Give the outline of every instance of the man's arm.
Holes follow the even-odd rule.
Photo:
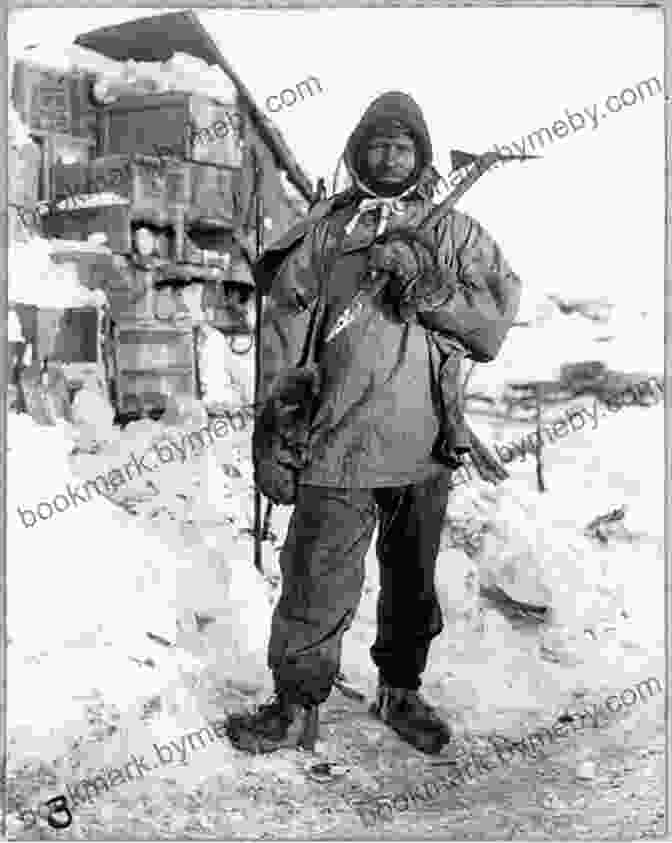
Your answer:
[[[265,303],[262,327],[262,366],[261,397],[262,401],[268,396],[280,372],[287,367],[297,365],[305,345],[312,311],[317,299],[318,279],[315,257],[314,229],[306,234],[285,257],[271,281],[269,293]]]
[[[471,358],[479,362],[487,362],[495,358],[518,312],[521,294],[521,283],[504,258],[498,245],[477,221],[465,214],[453,211],[437,225],[439,264],[447,283],[457,280],[457,288],[453,296],[435,308],[420,308],[418,315],[419,321],[426,327],[441,334],[455,337],[466,347]]]

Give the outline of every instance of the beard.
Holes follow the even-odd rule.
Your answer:
[[[369,166],[366,155],[366,148],[364,144],[360,147],[356,169],[363,184],[377,195],[385,198],[399,196],[415,184],[418,180],[423,166],[421,156],[417,154],[414,168],[406,177],[393,180],[384,179],[389,167],[380,165],[374,168]]]
[[[362,182],[378,196],[387,197],[397,196],[403,193],[418,180],[417,166],[404,180],[387,180],[380,177],[382,173],[377,173],[366,168],[361,177]]]

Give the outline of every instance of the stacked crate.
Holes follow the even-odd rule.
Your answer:
[[[181,328],[171,324],[125,322],[115,324],[113,330],[115,374],[115,389],[118,412],[125,416],[140,415],[154,411],[162,412],[165,407],[166,398],[171,395],[193,395],[197,393],[197,379],[195,359],[195,338],[190,324]]]
[[[106,235],[106,244],[123,262],[121,271],[101,284],[109,299],[111,327],[106,360],[119,413],[126,415],[140,410],[160,412],[167,396],[181,390],[199,396],[194,323],[203,320],[229,335],[252,332],[253,281],[250,266],[255,252],[253,172],[257,163],[263,166],[264,227],[266,244],[281,236],[299,216],[284,195],[277,154],[262,137],[263,132],[240,102],[223,103],[201,95],[186,93],[125,94],[111,104],[100,106],[92,100],[93,78],[84,74],[48,74],[45,78],[24,69],[20,78],[25,90],[14,98],[20,111],[34,121],[31,125],[46,149],[41,198],[50,201],[50,211],[41,224],[49,237],[83,240],[98,232]],[[191,309],[185,306],[180,293],[188,284]]]
[[[95,109],[96,155],[87,161],[51,168],[52,213],[44,221],[48,235],[80,240],[100,231],[107,235],[107,246],[126,259],[126,271],[106,285],[112,320],[108,364],[117,411],[122,416],[161,412],[168,396],[181,393],[199,396],[194,325],[181,299],[180,286],[196,281],[220,290],[233,276],[235,242],[232,235],[240,220],[236,200],[240,185],[241,149],[232,133],[222,139],[210,134],[208,143],[199,143],[194,133],[214,126],[236,108],[234,103],[223,105],[200,95],[174,93],[125,96],[110,105]],[[198,248],[187,237],[187,232],[197,239],[200,233],[209,234],[208,251]],[[90,200],[103,193],[116,194],[116,204],[96,204]],[[240,321],[231,328],[245,332],[245,325]]]
[[[126,168],[127,176],[117,191],[130,200],[125,230],[132,230],[131,238],[145,236],[145,252],[152,248],[152,236],[157,244],[154,252],[146,256],[145,293],[136,301],[140,310],[135,320],[123,319],[116,323],[114,337],[117,402],[120,412],[133,414],[136,402],[159,410],[166,396],[179,393],[198,395],[195,330],[180,300],[179,286],[165,286],[171,282],[204,281],[212,285],[227,279],[230,267],[197,265],[194,250],[187,247],[187,233],[196,236],[202,229],[220,231],[220,243],[237,225],[234,195],[239,191],[241,151],[233,137],[213,138],[206,144],[197,142],[198,134],[225,119],[236,103],[222,105],[199,95],[172,93],[123,97],[98,112],[99,157],[91,163],[99,182],[104,184],[110,171]],[[167,237],[168,264],[152,266],[152,259],[161,260],[160,238]],[[139,235],[139,223],[144,233]]]

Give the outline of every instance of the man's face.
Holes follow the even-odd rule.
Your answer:
[[[366,157],[368,172],[373,181],[390,188],[404,183],[412,174],[416,165],[416,145],[412,137],[405,133],[400,132],[376,135],[368,142]]]

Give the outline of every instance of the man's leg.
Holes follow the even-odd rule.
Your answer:
[[[380,593],[378,603],[378,627],[376,640],[370,654],[388,684],[411,689],[419,689],[432,639],[441,633],[443,627],[440,607],[435,588],[435,571],[446,507],[451,486],[449,472],[443,472],[425,483],[400,489],[379,489],[374,492],[381,513],[377,549],[380,566]]]
[[[276,687],[301,704],[318,704],[326,700],[339,669],[343,635],[350,626],[360,600],[364,577],[364,560],[375,528],[376,510],[371,490],[345,490],[311,486],[301,488],[280,558],[282,577],[282,595],[274,612],[269,649],[269,665],[274,675]]]
[[[360,600],[364,576],[364,559],[372,538],[376,519],[376,509],[371,490],[345,490],[314,487],[301,487],[280,558],[282,577],[282,593],[273,615],[268,661],[274,677],[277,701],[261,708],[258,714],[232,716],[228,722],[227,733],[236,747],[252,752],[269,752],[288,744],[290,726],[295,722],[301,707],[315,713],[314,707],[326,700],[339,669],[343,635],[350,626]]]
[[[380,590],[377,613],[378,629],[371,655],[379,670],[380,686],[376,712],[406,740],[425,752],[438,752],[450,737],[450,730],[416,693],[421,684],[421,676],[426,666],[431,641],[442,632],[443,625],[440,607],[435,588],[435,568],[451,485],[450,474],[445,470],[424,483],[397,489],[379,489],[374,492],[380,515],[379,535],[377,549],[380,566]]]

